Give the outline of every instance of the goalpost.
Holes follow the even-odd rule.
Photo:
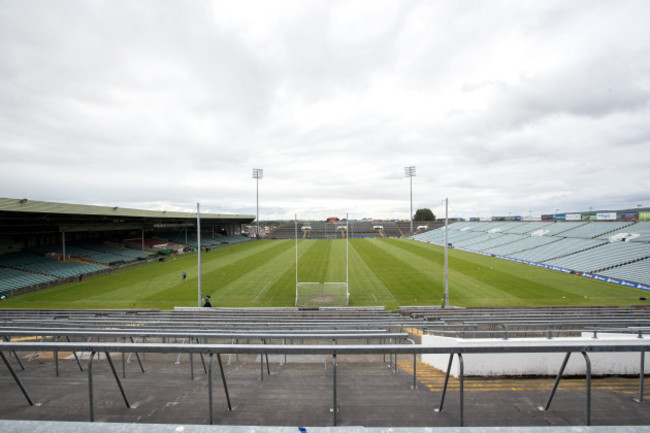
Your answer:
[[[319,307],[323,306],[332,307],[349,305],[349,219],[346,213],[346,220],[345,235],[346,243],[345,247],[346,251],[345,256],[345,281],[299,281],[298,266],[298,227],[297,214],[295,217],[295,245],[296,267],[295,279],[296,285],[296,290],[295,307]]]

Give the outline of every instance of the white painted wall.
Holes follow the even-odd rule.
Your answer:
[[[465,376],[479,376],[558,375],[565,353],[502,353],[498,354],[463,354]],[[640,368],[640,353],[589,353],[593,375],[607,375],[611,374],[632,375],[638,375]],[[539,342],[541,340],[532,338],[504,340],[500,339],[462,339],[424,335],[422,339],[422,345],[440,347],[453,347],[459,343],[466,344],[475,344],[479,346],[488,346],[492,343],[501,344],[507,341]],[[586,366],[584,358],[580,353],[573,353],[570,358],[563,375],[584,375]],[[422,354],[422,361],[436,368],[446,372],[449,360],[449,354]],[[634,336],[615,334],[599,334],[599,341],[637,340]],[[592,341],[592,333],[584,333],[582,337],[570,338],[555,338],[551,341]],[[458,357],[454,356],[451,373],[455,377],[459,377],[459,366]],[[650,360],[646,360],[645,367],[645,374],[650,373]],[[650,354],[645,356],[650,359]]]

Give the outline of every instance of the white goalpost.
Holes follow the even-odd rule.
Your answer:
[[[297,214],[295,217],[295,243],[296,271],[295,276],[296,290],[295,307],[328,307],[345,306],[349,305],[349,219],[346,213],[345,242],[345,281],[300,281],[298,271],[299,267],[298,240],[298,225]]]

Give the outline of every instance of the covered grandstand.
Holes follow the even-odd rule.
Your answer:
[[[197,248],[197,214],[189,212],[157,211],[110,207],[46,202],[23,199],[0,198],[0,296],[46,287],[90,275],[108,271],[115,267],[156,259],[160,256]],[[247,237],[241,235],[241,226],[252,222],[255,216],[247,215],[202,213],[200,217],[202,230],[202,247],[213,248],[221,245],[246,241]]]

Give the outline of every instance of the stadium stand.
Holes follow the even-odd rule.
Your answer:
[[[614,243],[606,243],[595,248],[580,252],[564,257],[552,260],[547,260],[545,263],[552,265],[559,266],[578,271],[596,273],[601,270],[615,266],[633,262],[650,257],[650,250],[647,245],[620,242]]]
[[[554,241],[547,244],[543,244],[536,248],[516,253],[511,256],[513,257],[534,262],[545,263],[550,260],[584,251],[604,244],[604,242],[597,240],[592,240],[573,238],[541,237],[550,239]]]
[[[109,254],[122,257],[125,262],[128,262],[146,259],[150,258],[154,253],[145,252],[129,248],[120,247],[99,243],[87,243],[78,244],[79,246],[88,250],[101,252],[102,253]]]
[[[401,237],[406,236],[410,233],[410,222],[398,221],[349,221],[350,238],[357,238]],[[299,238],[318,239],[334,239],[342,237],[341,231],[339,227],[347,225],[345,221],[334,222],[314,221],[298,221],[298,234]],[[272,239],[295,239],[296,233],[295,227],[296,223],[293,221],[280,225],[273,230],[268,237]],[[444,221],[414,221],[414,231],[421,233],[425,233],[444,225]],[[302,228],[308,226],[311,228],[305,236]],[[427,228],[415,230],[417,227],[425,227]],[[375,228],[381,226],[381,229]]]
[[[520,240],[522,236],[514,234],[507,234],[503,233],[493,234],[488,234],[479,238],[475,238],[470,241],[466,241],[461,243],[462,246],[470,249],[475,249],[483,251],[496,247],[507,245]]]
[[[508,223],[506,231],[507,233],[520,234],[530,233],[536,230],[542,229],[547,226],[554,224],[547,222],[523,222],[519,223],[515,223],[509,224]]]
[[[562,232],[562,236],[569,237],[586,238],[591,239],[605,235],[605,234],[620,230],[634,224],[634,222],[615,222],[602,222],[583,224],[575,228]]]
[[[564,222],[560,221],[548,225],[540,229],[542,235],[549,236],[553,236],[562,234],[569,230],[575,230],[581,226],[596,223],[584,222]],[[535,233],[534,231],[529,234]]]
[[[69,278],[99,271],[106,269],[106,267],[100,265],[80,262],[71,260],[62,262],[44,257],[31,253],[15,253],[5,255],[0,257],[0,264],[5,267],[31,273],[45,275],[58,278]]]
[[[252,238],[241,235],[215,235],[215,240],[219,242],[219,245],[240,243],[250,241]]]
[[[639,242],[650,243],[650,222],[637,222],[636,224],[630,225],[625,227],[601,236],[599,238],[605,239],[614,238],[630,242]]]
[[[518,237],[515,241],[499,246],[485,248],[485,252],[492,254],[514,257],[521,257],[517,254],[529,250],[536,249],[540,247],[557,241],[555,238],[539,236],[534,236],[522,238]]]
[[[238,243],[248,241],[252,239],[245,236],[239,235],[228,235],[214,234],[214,238],[211,234],[206,233],[202,233],[201,240],[201,247],[215,247],[226,244]],[[167,232],[159,233],[158,237],[177,244],[186,245],[196,249],[198,245],[198,239],[195,233],[185,233],[185,231],[180,231],[178,232]]]
[[[24,275],[20,284],[20,293],[42,288],[92,273],[108,271],[114,267],[128,266],[153,259],[158,254],[182,253],[190,248],[184,242],[186,231],[196,236],[197,216],[195,212],[159,211],[132,209],[115,206],[101,206],[46,202],[24,198],[0,198],[0,267],[27,274],[46,275],[55,279],[44,282],[40,279],[33,280]],[[216,239],[210,246],[244,241],[249,239],[240,235],[243,225],[252,223],[254,215],[201,213],[203,236]],[[165,241],[162,248],[157,236],[160,231],[173,231],[177,237],[181,233],[184,239],[179,243]],[[15,272],[2,274],[8,278],[0,278],[0,289],[17,286]],[[3,293],[4,298],[16,293]],[[206,236],[207,231],[213,234]]]
[[[84,261],[96,263],[108,266],[122,264],[150,258],[153,254],[125,248],[120,248],[100,243],[83,242],[85,243],[69,244],[66,245],[66,256],[79,259]],[[31,251],[41,255],[52,254],[59,254],[62,250],[62,245],[45,246],[32,248]]]
[[[52,276],[42,275],[25,272],[7,268],[0,267],[0,293],[16,290],[45,283],[51,282],[56,280],[56,278]]]
[[[648,278],[643,275],[644,265],[633,265],[634,262],[642,261],[650,257],[650,223],[629,221],[568,222],[457,222],[449,226],[448,241],[453,247],[491,255],[507,257],[569,269],[578,272],[602,274],[613,278],[621,278],[620,274],[633,279],[623,278],[626,281],[646,284]],[[413,239],[440,245],[444,245],[445,231],[444,227],[411,237]]]
[[[609,277],[638,282],[648,285],[650,285],[650,259],[646,258],[641,260],[626,264],[620,265],[607,269],[599,271],[599,274]]]

